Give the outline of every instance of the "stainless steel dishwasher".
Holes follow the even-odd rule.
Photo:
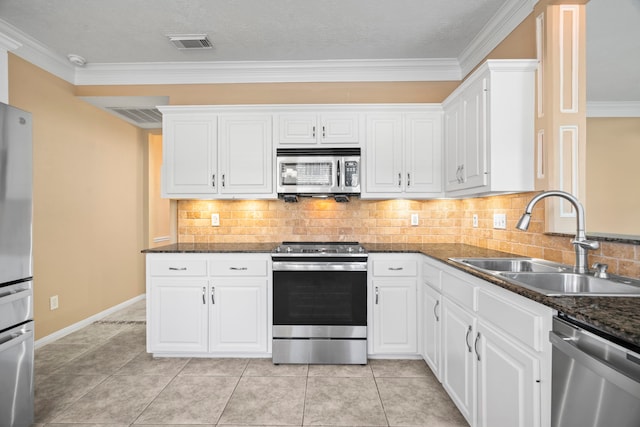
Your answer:
[[[571,319],[555,317],[553,321],[553,329],[550,333],[550,340],[553,346],[552,355],[552,427],[640,427],[640,353],[627,348],[623,342],[615,343],[608,339],[605,334]]]

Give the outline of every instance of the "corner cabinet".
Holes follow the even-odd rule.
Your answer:
[[[247,112],[233,114],[211,107],[158,107],[163,114],[163,146],[162,197],[177,199],[185,198],[204,199],[255,198],[276,198],[273,182],[272,114]]]
[[[488,60],[464,81],[444,102],[445,188],[446,196],[457,197],[529,191],[534,190],[534,81],[536,60]]]
[[[269,255],[253,254],[147,254],[147,352],[162,356],[250,356],[263,357],[269,354],[270,334],[270,259]]]
[[[364,188],[361,197],[373,199],[380,198],[394,198],[406,196],[414,198],[434,198],[442,195],[442,113],[439,106],[427,111],[401,112],[379,112],[366,114],[366,129],[365,147],[366,155]]]

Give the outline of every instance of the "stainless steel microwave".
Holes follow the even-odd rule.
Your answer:
[[[305,196],[324,195],[328,196],[337,195],[359,195],[361,190],[361,161],[359,148],[342,148],[336,149],[314,148],[306,148],[302,149],[277,149],[277,192],[281,195],[298,195]]]

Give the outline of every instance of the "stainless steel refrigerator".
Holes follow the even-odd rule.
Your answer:
[[[31,114],[5,104],[0,103],[0,427],[29,426],[34,422],[34,386],[33,373],[34,351],[32,241],[32,121]]]

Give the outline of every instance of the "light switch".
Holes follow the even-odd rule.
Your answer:
[[[494,214],[493,219],[494,230],[495,229],[506,229],[506,214]]]

